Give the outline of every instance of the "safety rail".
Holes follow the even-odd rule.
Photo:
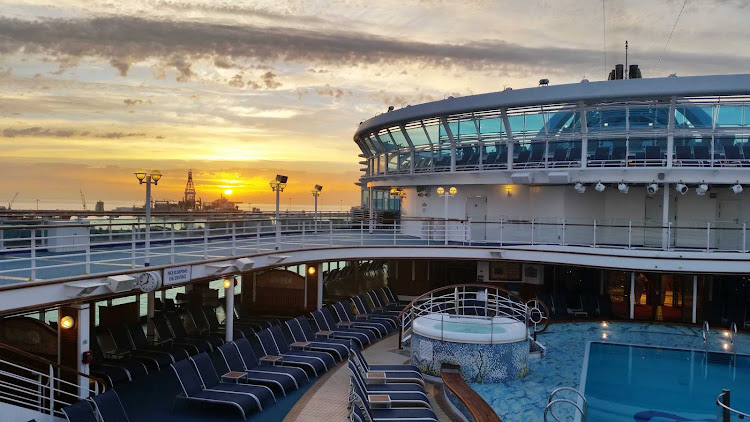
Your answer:
[[[750,418],[750,413],[746,413],[738,410],[731,407],[731,393],[729,389],[723,389],[721,393],[717,396],[716,401],[718,413],[717,418],[717,422],[731,422],[732,415],[736,415],[739,419]]]
[[[730,344],[734,358],[736,359],[737,352],[736,347],[737,330],[737,326],[735,322],[732,322],[730,325],[729,335],[730,339]]]
[[[545,422],[547,422],[548,414],[557,422],[563,422],[554,412],[553,408],[557,405],[565,404],[573,406],[575,412],[578,412],[573,416],[581,415],[580,422],[586,422],[588,411],[588,404],[584,395],[579,391],[570,387],[560,387],[553,391],[548,398],[548,403],[545,407],[543,417]],[[555,398],[559,393],[569,391],[574,392],[577,397],[576,401],[566,398]]]
[[[98,394],[107,388],[103,380],[61,365],[9,345],[0,343],[0,347],[3,351],[0,360],[0,401],[34,410],[47,415],[65,417],[60,409],[76,402],[83,398]],[[62,378],[68,374],[71,378],[87,380],[87,387],[83,387],[79,382],[72,382]],[[31,362],[39,367],[35,369],[25,365]],[[10,361],[11,355],[15,355],[16,361]],[[25,360],[24,364],[20,362]]]
[[[549,322],[549,312],[545,304],[537,299],[525,303],[522,299],[509,291],[494,285],[475,283],[445,286],[428,292],[416,298],[402,310],[397,319],[399,326],[399,349],[410,339],[412,332],[412,323],[421,316],[432,317],[436,315],[457,315],[488,319],[493,322],[495,317],[504,317],[514,321],[523,323],[527,331],[526,335],[536,338],[536,334],[545,331]],[[490,343],[494,342],[494,332],[490,332]],[[442,337],[443,324],[440,324]],[[494,330],[494,323],[489,326]]]
[[[217,218],[161,215],[153,217],[148,226],[139,218],[125,222],[98,220],[41,224],[5,221],[0,226],[0,278],[3,284],[41,280],[52,280],[75,276],[105,273],[117,267],[138,268],[146,266],[147,257],[152,265],[189,264],[217,258],[240,256],[288,249],[363,246],[459,246],[466,247],[546,245],[575,247],[580,246],[621,249],[708,252],[747,252],[745,224],[710,222],[704,226],[660,226],[637,221],[574,221],[569,219],[503,218],[492,221],[475,221],[468,219],[403,218],[395,220],[379,220],[336,214],[314,216],[310,214],[281,215],[278,222],[273,215],[225,217]]]
[[[704,353],[707,354],[708,350],[708,337],[710,330],[709,322],[704,320],[703,324],[702,325],[702,337],[704,348]]]

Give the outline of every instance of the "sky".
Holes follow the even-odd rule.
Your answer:
[[[80,192],[84,193],[90,208],[99,199],[108,207],[143,203],[144,192],[132,173],[138,169],[158,169],[165,175],[152,194],[156,200],[180,200],[191,168],[199,198],[209,202],[230,188],[233,200],[267,209],[274,199],[268,181],[281,173],[290,177],[281,201],[295,209],[311,209],[313,185],[322,184],[321,207],[347,207],[359,204],[359,151],[352,139],[358,123],[394,107],[499,90],[535,86],[541,77],[555,84],[605,79],[609,69],[624,59],[624,41],[629,40],[629,62],[639,64],[644,76],[750,73],[750,2],[737,0],[570,0],[522,1],[364,0],[296,1],[58,0],[0,1],[0,167],[0,205],[5,205],[19,191],[15,208],[41,207],[81,209]]]

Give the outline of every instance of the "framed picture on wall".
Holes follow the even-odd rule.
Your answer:
[[[519,263],[496,261],[490,261],[489,278],[490,281],[517,281],[521,280],[521,264]]]

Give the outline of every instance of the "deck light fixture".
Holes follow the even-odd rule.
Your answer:
[[[629,187],[624,181],[618,184],[618,189],[620,193],[627,194],[629,190]]]
[[[603,192],[606,188],[606,186],[599,181],[595,186],[595,190],[598,192]]]
[[[658,183],[654,182],[648,185],[647,186],[647,193],[651,195],[655,194],[659,189]]]
[[[705,183],[700,183],[696,188],[696,194],[702,196],[706,194],[709,189],[709,186]]]
[[[606,321],[602,321],[601,325],[603,328],[607,328],[608,327],[608,323]]]
[[[282,175],[277,175],[275,180],[269,182],[269,184],[272,189],[276,194],[275,224],[276,232],[276,247],[277,251],[280,247],[281,241],[281,227],[279,219],[279,210],[280,192],[284,192],[283,191],[287,184],[288,176]]]
[[[437,188],[437,192],[439,196],[445,197],[445,204],[444,227],[444,244],[448,246],[448,209],[449,205],[448,204],[449,198],[454,196],[457,194],[457,190],[456,186],[450,187],[447,192],[442,186]]]
[[[318,208],[318,198],[320,195],[323,187],[320,185],[316,184],[311,192],[314,198],[314,230],[317,234],[317,224],[318,216],[317,218]]]
[[[586,186],[579,182],[577,182],[574,186],[574,190],[579,193],[584,193],[586,189]]]
[[[316,273],[316,267],[313,265],[309,265],[307,269],[307,273],[311,276],[315,275]]]
[[[743,188],[741,184],[737,181],[737,183],[731,186],[730,189],[731,193],[735,195],[741,193],[743,190]]]
[[[162,173],[158,170],[151,170],[150,174],[144,170],[138,170],[134,173],[140,184],[146,184],[146,197],[144,206],[145,212],[145,249],[144,266],[150,266],[150,242],[151,220],[151,185],[157,185],[159,180],[162,178]]]
[[[681,180],[677,185],[676,183],[675,190],[678,192],[683,195],[687,193],[689,189]]]
[[[64,329],[69,329],[74,327],[75,325],[75,321],[73,317],[71,316],[64,316],[60,321],[60,326]]]

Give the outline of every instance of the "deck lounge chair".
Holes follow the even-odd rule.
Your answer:
[[[597,147],[594,152],[594,157],[587,163],[591,166],[604,166],[609,158],[610,152],[610,147]]]
[[[331,337],[341,339],[350,339],[356,341],[360,347],[368,345],[380,337],[369,330],[352,328],[343,328],[337,327],[336,321],[331,313],[326,307],[322,309],[310,312],[318,328],[317,336],[321,333],[328,333]]]
[[[514,161],[514,165],[519,165],[519,167],[523,167],[527,163],[528,163],[531,152],[529,150],[525,149],[520,151],[518,155]]]
[[[271,361],[271,359],[278,362],[280,357],[281,365],[294,366],[304,369],[308,376],[316,377],[326,371],[326,364],[320,359],[307,356],[283,355],[277,346],[269,329],[265,329],[255,334],[265,355],[260,358],[261,361]]]
[[[370,301],[378,307],[389,312],[395,312],[400,314],[403,310],[405,306],[397,303],[390,303],[387,299],[382,293],[382,291],[374,290],[367,292],[368,298],[369,296]]]
[[[95,412],[88,400],[82,400],[71,405],[61,409],[66,418],[70,422],[99,422]]]
[[[555,167],[566,162],[569,151],[567,148],[555,148],[553,155],[549,160],[551,166]]]
[[[271,388],[274,394],[280,394],[285,397],[288,391],[292,391],[299,388],[293,376],[286,374],[277,372],[263,371],[263,367],[257,367],[258,369],[248,370],[237,348],[234,343],[226,343],[218,348],[228,369],[233,372],[243,372],[247,375],[239,381],[242,382],[248,382],[252,384],[258,384]]]
[[[177,395],[176,399],[205,404],[205,403],[229,406],[233,407],[240,411],[243,420],[247,418],[247,414],[255,410],[259,410],[258,400],[252,398],[247,395],[230,392],[206,390],[203,385],[192,363],[188,360],[184,360],[173,363],[171,366],[177,377],[183,392]]]
[[[354,304],[358,314],[363,315],[367,315],[368,320],[383,321],[390,327],[389,332],[395,331],[398,325],[397,322],[398,312],[390,312],[376,311],[370,307],[366,300],[361,296],[356,296],[351,298],[352,303]]]
[[[189,334],[180,315],[176,314],[171,314],[167,316],[170,327],[176,338],[183,339],[198,339],[207,342],[213,348],[218,346],[224,343],[222,336],[210,335],[193,335]]]
[[[388,372],[405,372],[418,374],[421,379],[421,372],[417,366],[409,364],[378,364],[370,365],[361,352],[356,346],[352,346],[350,352],[351,356],[353,356],[364,369],[367,372],[387,371]]]
[[[254,352],[248,339],[244,338],[235,341],[234,344],[239,352],[247,370],[261,370],[265,372],[269,372],[283,374],[290,376],[294,379],[295,383],[298,387],[306,384],[309,382],[309,378],[306,372],[302,369],[298,367],[279,365],[274,366],[270,365],[262,365]]]
[[[334,314],[338,319],[337,325],[353,328],[373,330],[380,337],[387,335],[391,329],[390,325],[383,321],[377,320],[368,320],[366,316],[358,317],[351,309],[349,303],[343,302],[338,302],[331,305]]]
[[[430,408],[429,400],[425,393],[419,392],[397,391],[388,392],[392,405],[402,406],[425,407]],[[361,375],[354,362],[349,362],[347,363],[351,376],[351,383],[358,383],[361,389],[365,392],[368,397],[372,394],[383,394],[374,391],[369,388],[372,384],[367,384]]]
[[[122,374],[117,372],[124,371],[127,376],[128,380],[132,380],[142,376],[148,375],[148,368],[144,362],[134,359],[108,359],[103,352],[95,335],[90,342],[92,349],[94,360],[91,369],[101,373],[104,372],[110,377],[111,382],[123,381]]]
[[[129,419],[126,413],[123,405],[117,393],[113,390],[108,390],[91,398],[94,407],[101,418],[102,422],[129,422]]]
[[[348,356],[349,352],[349,348],[353,342],[358,345],[359,343],[351,339],[344,339],[328,337],[316,334],[315,330],[308,320],[308,319],[303,316],[294,319],[302,332],[306,341],[312,341],[321,342],[325,344],[340,345],[346,348],[345,356]]]
[[[175,335],[166,316],[155,316],[152,320],[152,322],[160,340],[162,341],[169,340],[173,345],[182,347],[190,351],[190,354],[195,354],[212,350],[213,348],[210,342],[201,338],[181,338]]]
[[[281,326],[273,326],[269,330],[275,344],[283,356],[293,356],[306,357],[318,359],[324,364],[326,371],[336,365],[336,361],[332,353],[307,349],[310,345],[296,347],[291,344],[283,333]]]
[[[316,339],[312,336],[308,338],[297,319],[292,319],[285,322],[285,324],[291,333],[293,341],[299,343],[307,343],[309,348],[312,350],[325,352],[333,356],[338,363],[350,354],[347,346],[337,342],[324,339]]]
[[[355,363],[363,378],[374,379],[392,384],[403,383],[414,384],[424,388],[424,381],[420,372],[418,371],[406,370],[402,369],[395,371],[374,370],[368,369],[364,363],[364,357],[355,355],[348,360]]]
[[[136,349],[141,350],[149,350],[160,351],[168,353],[172,356],[173,361],[184,359],[189,357],[193,348],[176,345],[173,344],[169,341],[165,341],[158,345],[150,344],[142,328],[140,323],[127,324],[127,330],[131,340]]]
[[[432,421],[437,422],[438,420],[435,414],[431,409],[422,407],[416,408],[388,408],[384,409],[380,408],[375,409],[371,408],[367,396],[364,392],[359,383],[355,382],[352,385],[352,393],[359,401],[356,405],[360,404],[370,420],[374,422],[387,421]]]
[[[237,393],[246,395],[254,399],[262,411],[264,403],[266,405],[276,402],[275,396],[269,387],[261,385],[230,383],[222,383],[210,358],[207,353],[202,353],[190,358],[197,371],[198,375],[206,390]]]
[[[126,355],[149,363],[156,366],[157,371],[175,361],[172,355],[164,351],[144,350],[140,350],[135,348],[132,343],[127,328],[123,326],[112,328],[108,330],[114,342],[117,355]]]
[[[404,307],[410,303],[410,301],[403,301],[399,300],[397,296],[393,293],[389,286],[385,286],[381,288],[381,289],[383,293],[388,300],[389,304],[394,304],[403,305]]]
[[[208,305],[201,307],[202,314],[208,327],[211,332],[225,335],[226,329],[224,324],[220,323],[216,314],[216,309],[212,306]],[[235,321],[234,336],[235,339],[251,335],[255,330],[250,326],[242,324],[238,321]]]

